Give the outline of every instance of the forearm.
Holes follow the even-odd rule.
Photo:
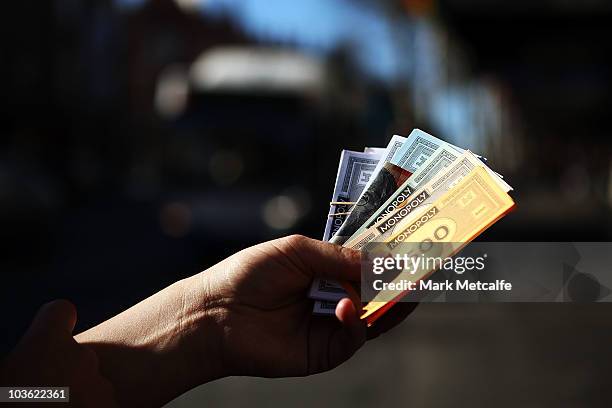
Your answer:
[[[207,303],[197,298],[202,292],[192,290],[202,278],[201,274],[173,284],[118,315],[76,336],[77,341],[93,348],[99,357],[101,371],[113,384],[120,405],[139,406],[159,406],[196,386],[223,376],[218,349],[218,339],[213,318],[203,306]]]

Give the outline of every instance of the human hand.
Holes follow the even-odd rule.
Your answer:
[[[360,304],[356,306],[347,298],[340,300],[335,312],[337,319],[312,315],[313,302],[306,296],[314,277],[357,283],[360,279],[360,252],[297,235],[271,241],[243,250],[196,276],[191,299],[200,299],[201,305],[215,321],[219,338],[217,346],[224,375],[252,375],[269,377],[302,376],[330,370],[351,357],[364,343],[367,337],[374,337],[398,323],[414,308],[414,304],[395,308],[393,315],[368,334],[364,322],[359,319]]]
[[[86,407],[116,407],[113,390],[109,381],[98,372],[98,359],[94,351],[74,340],[72,333],[77,318],[74,306],[66,301],[54,301],[43,306],[36,315],[31,325],[15,349],[4,362],[0,374],[0,384],[7,386],[27,386],[52,387],[68,386],[71,406]]]
[[[92,347],[100,357],[102,372],[113,382],[119,403],[131,406],[158,406],[200,384],[230,375],[248,375],[269,377],[302,376],[329,370],[351,357],[367,339],[374,337],[398,323],[414,308],[414,304],[402,304],[378,321],[372,331],[359,318],[358,311],[349,299],[340,300],[335,312],[337,318],[312,315],[313,302],[307,296],[312,280],[316,277],[352,282],[360,281],[360,254],[356,251],[300,236],[292,236],[263,243],[243,250],[198,274],[175,283],[120,314],[77,336],[77,340]]]

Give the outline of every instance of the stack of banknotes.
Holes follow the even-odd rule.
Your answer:
[[[452,235],[446,241],[467,244],[504,215],[515,205],[507,193],[513,189],[499,174],[490,169],[483,157],[443,141],[416,128],[408,137],[393,136],[386,148],[367,148],[362,152],[346,150],[342,151],[334,189],[324,233],[323,240],[359,250],[371,242],[421,242],[420,227],[425,224],[422,220],[451,219],[454,225]],[[334,314],[337,302],[347,295],[341,283],[315,278],[308,296],[315,300],[313,314]],[[387,301],[372,301],[363,307],[362,316],[370,324],[395,303]],[[424,277],[435,271],[422,271]],[[406,293],[398,293],[397,301]]]

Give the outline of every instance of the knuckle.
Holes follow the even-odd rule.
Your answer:
[[[296,234],[292,234],[294,235],[287,236],[285,239],[288,245],[292,246],[290,247],[302,248],[306,245],[308,245],[308,243],[309,239],[306,237],[302,235]]]
[[[350,248],[337,245],[338,250],[344,255],[351,258],[360,257],[361,252],[357,250]]]
[[[359,263],[361,259],[361,252],[357,250],[340,246],[336,246],[338,249],[338,254],[343,257],[346,261],[348,261],[352,263]]]

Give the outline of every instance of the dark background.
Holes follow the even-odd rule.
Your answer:
[[[363,1],[132,1],[24,0],[3,4],[0,16],[0,128],[1,352],[10,351],[40,304],[57,297],[72,299],[79,311],[78,331],[109,317],[176,280],[201,271],[231,253],[255,243],[291,233],[321,237],[341,150],[385,145],[393,133],[406,135],[415,127],[482,154],[514,187],[517,210],[486,232],[486,240],[609,241],[612,237],[611,85],[612,9],[608,2],[447,0]],[[433,406],[465,402],[474,405],[594,405],[605,402],[609,387],[611,309],[606,305],[422,305],[405,325],[336,372],[302,381],[224,380],[176,402],[177,406],[196,400],[239,406],[247,401],[296,403],[291,395],[311,389],[299,402],[306,405],[370,405],[379,402]],[[215,72],[226,79],[199,78],[196,61],[209,61],[229,50],[244,57],[238,65],[225,58]],[[274,68],[313,80],[275,83]],[[352,378],[376,361],[377,372]],[[238,386],[245,391],[244,399],[229,393]],[[518,381],[516,393],[508,390],[512,382]]]

